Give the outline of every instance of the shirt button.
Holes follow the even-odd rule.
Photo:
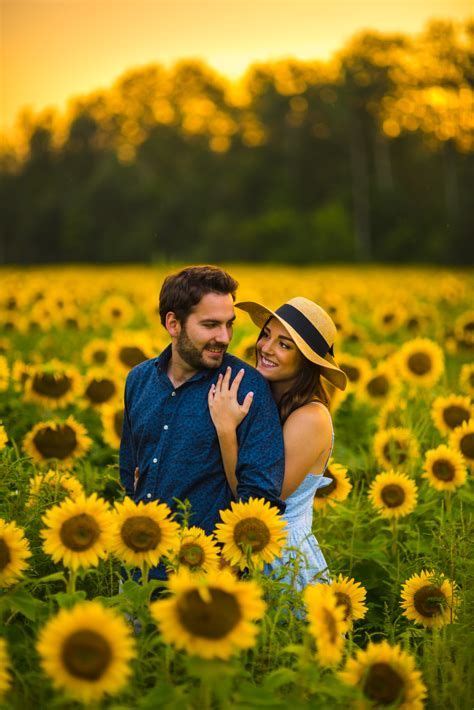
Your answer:
[[[155,463],[156,464],[158,460],[157,458],[153,458],[153,463]]]
[[[164,430],[168,430],[169,429],[168,425],[165,424],[163,427]]]
[[[149,499],[153,496],[152,495],[151,493],[147,493],[146,497]]]
[[[176,396],[176,392],[174,390],[171,394],[172,397],[175,397]]]

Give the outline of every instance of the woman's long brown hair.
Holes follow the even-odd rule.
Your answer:
[[[283,424],[292,412],[298,408],[312,401],[319,401],[329,408],[329,397],[321,380],[321,367],[309,360],[299,351],[302,359],[302,364],[297,376],[291,388],[285,393],[277,404],[281,423]],[[263,327],[258,337],[257,342],[259,341],[268,322]],[[257,350],[254,351],[257,359]]]

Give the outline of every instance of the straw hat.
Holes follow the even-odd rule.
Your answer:
[[[291,299],[274,311],[267,308],[255,302],[240,302],[234,305],[242,310],[246,311],[257,326],[262,328],[271,317],[275,317],[288,331],[301,353],[310,361],[320,366],[323,370],[322,375],[340,390],[346,389],[347,379],[346,374],[340,369],[335,360],[333,347],[336,334],[336,328],[330,316],[319,306],[305,297],[296,297]]]

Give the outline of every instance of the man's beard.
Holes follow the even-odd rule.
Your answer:
[[[178,353],[184,362],[194,369],[198,370],[203,369],[214,369],[220,367],[221,362],[217,362],[212,364],[207,364],[203,358],[202,351],[196,348],[187,335],[186,329],[183,326],[176,342],[176,348]],[[220,346],[214,343],[213,347],[216,349],[221,348],[224,355],[226,351],[226,346]],[[211,343],[207,343],[205,347],[209,346]]]

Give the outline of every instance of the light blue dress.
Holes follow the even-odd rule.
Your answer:
[[[316,538],[312,531],[313,509],[313,502],[316,491],[330,484],[332,479],[322,475],[332,454],[334,443],[334,432],[333,430],[331,449],[323,470],[320,474],[308,473],[300,485],[286,500],[286,508],[283,518],[287,524],[287,541],[281,557],[266,565],[264,571],[280,581],[289,584],[298,591],[303,590],[308,584],[320,582],[330,583],[330,578],[327,564]]]

